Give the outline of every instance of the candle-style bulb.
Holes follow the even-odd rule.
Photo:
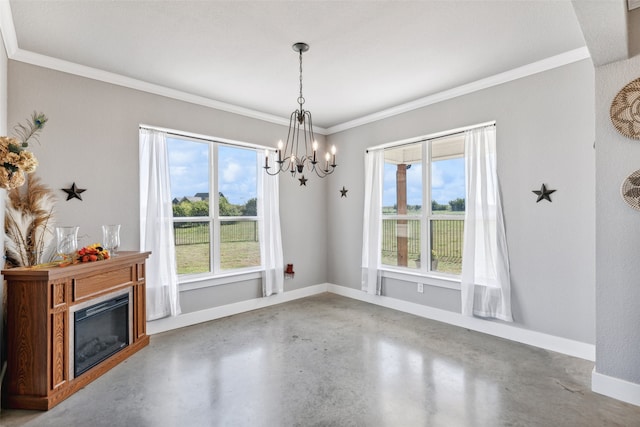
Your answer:
[[[283,144],[282,140],[279,140],[277,145],[279,150],[282,150],[283,146]]]
[[[316,150],[317,152],[318,146],[318,142],[316,141],[314,141],[312,145],[314,153]]]
[[[334,155],[336,154],[336,148],[334,144],[331,148],[331,154]]]

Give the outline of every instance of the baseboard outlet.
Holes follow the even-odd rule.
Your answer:
[[[147,322],[147,334],[151,335],[167,331],[213,320],[258,309],[302,298],[327,292],[327,288],[328,284],[319,284],[278,294],[274,294],[268,297],[248,300],[226,305],[183,314],[173,317],[169,317]]]
[[[370,295],[360,290],[328,283],[328,291],[336,294],[430,319],[522,343],[595,362],[595,345],[589,344],[525,329],[498,321],[490,321],[472,317],[464,316],[459,313],[444,310],[383,296]]]

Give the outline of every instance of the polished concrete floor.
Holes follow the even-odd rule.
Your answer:
[[[325,294],[153,336],[149,346],[48,412],[1,410],[0,422],[3,426],[294,426],[640,426],[640,408],[590,392],[592,363],[330,294]]]

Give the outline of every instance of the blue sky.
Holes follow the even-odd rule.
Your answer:
[[[167,138],[168,147],[172,198],[180,198],[186,196],[192,196],[199,192],[209,193],[209,143]],[[232,204],[244,205],[249,199],[256,197],[257,155],[255,150],[219,145],[218,152],[220,169],[218,176],[219,191],[223,193]]]
[[[448,204],[449,201],[465,197],[464,158],[457,158],[455,159],[443,160],[437,161],[432,163],[432,200],[436,200],[439,204]],[[422,205],[422,164],[414,164],[407,171],[407,205]],[[390,164],[385,164],[384,179],[383,206],[392,206],[396,204],[396,194],[395,190],[396,180],[396,174],[397,166]]]
[[[170,164],[172,198],[180,198],[193,195],[199,192],[209,192],[209,143],[167,138]],[[258,171],[256,157],[259,153],[254,150],[219,145],[218,153],[220,169],[218,177],[220,190],[232,204],[244,205],[250,198],[256,197],[256,180]],[[464,158],[459,158],[432,162],[432,198],[441,204],[447,204],[451,200],[464,197]],[[422,165],[414,164],[407,170],[407,196],[409,205],[422,205]],[[396,202],[395,186],[396,174],[396,165],[385,164],[384,179],[383,206],[393,206]]]

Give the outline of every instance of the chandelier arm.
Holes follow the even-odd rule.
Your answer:
[[[302,122],[303,128],[304,143],[305,153],[305,157],[309,159],[309,151],[308,153],[309,145],[313,142],[308,140],[308,136],[307,119],[308,118],[310,113],[306,110],[303,114],[303,124]]]
[[[315,136],[313,131],[312,116],[310,112],[308,111],[307,110],[307,114],[309,125],[309,132],[311,143],[312,144],[316,141]],[[313,153],[313,148],[312,150],[312,155]]]
[[[297,111],[294,111],[290,116],[290,121],[289,126],[288,133],[285,146],[284,149],[285,156],[286,158],[289,153],[289,147],[290,141],[292,141],[293,140],[292,135],[292,130],[295,130],[295,123],[297,115]],[[290,148],[293,149],[293,146]]]
[[[273,176],[277,175],[282,172],[280,168],[276,168],[274,172],[270,172],[270,167],[263,167],[263,168],[268,175]]]

